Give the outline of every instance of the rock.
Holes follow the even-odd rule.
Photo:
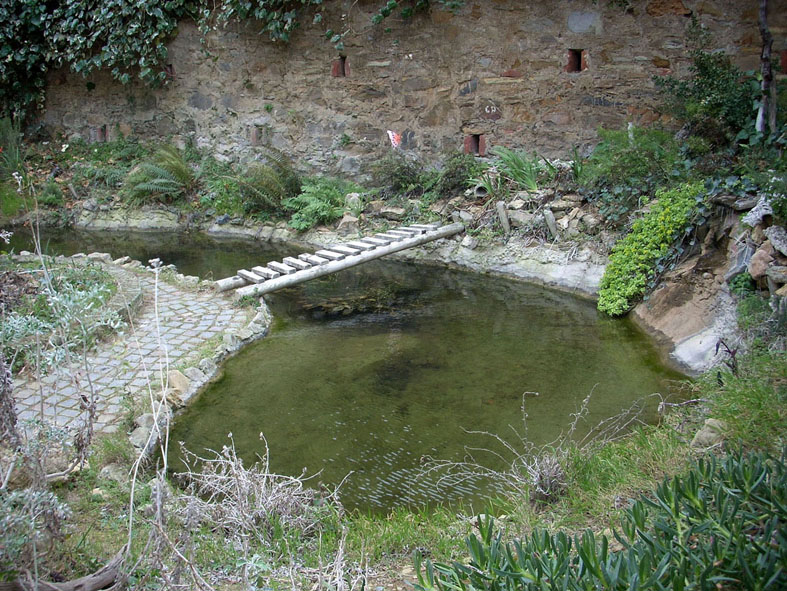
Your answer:
[[[229,214],[224,214],[216,218],[215,222],[219,225],[224,225],[230,222],[230,218]]]
[[[747,268],[749,273],[754,280],[758,280],[764,277],[768,267],[773,261],[773,257],[768,252],[767,248],[762,247],[756,251],[751,258]]]
[[[777,284],[787,284],[787,266],[783,266],[773,265],[766,270],[767,277]]]
[[[122,268],[133,269],[142,268],[143,266],[141,262],[137,260],[132,260],[122,265],[124,267]]]
[[[506,208],[506,205],[504,201],[496,201],[496,211],[497,211],[501,226],[505,234],[510,234],[510,222]]]
[[[113,264],[120,266],[120,265],[124,265],[132,260],[129,256],[123,256],[113,261]]]
[[[184,396],[183,392],[168,387],[165,391],[165,398],[168,404],[173,408],[178,409],[184,406]]]
[[[753,227],[761,223],[764,217],[768,215],[772,215],[773,211],[770,203],[767,197],[763,194],[760,198],[755,207],[741,219],[744,224]]]
[[[598,215],[591,213],[585,213],[581,218],[582,222],[588,230],[592,230],[598,227],[603,223],[603,219]]]
[[[136,418],[134,422],[134,426],[148,429],[152,429],[152,428],[155,423],[155,419],[153,413],[145,413]]]
[[[148,442],[153,428],[141,427],[141,426],[134,429],[129,435],[129,440],[133,447],[139,450],[144,449],[148,446]],[[150,442],[151,446],[154,442],[153,440]]]
[[[353,212],[358,212],[362,211],[363,201],[360,193],[350,193],[345,196],[345,208]]]
[[[562,196],[560,200],[571,202],[575,204],[583,203],[584,197],[577,193],[567,193]]]
[[[239,347],[241,343],[241,338],[236,334],[232,332],[225,332],[223,336],[223,342],[227,347],[231,349],[235,349]]]
[[[764,233],[763,225],[759,224],[753,228],[751,232],[751,240],[756,244],[761,244],[767,239]]]
[[[367,203],[364,208],[364,212],[370,215],[379,215],[382,210],[386,205],[384,201],[380,200],[374,200]]]
[[[82,207],[85,211],[92,212],[98,210],[98,204],[96,199],[91,198],[83,202]]]
[[[554,212],[568,210],[573,208],[577,205],[575,202],[562,199],[556,200],[548,204],[549,209],[550,209]]]
[[[459,210],[457,213],[458,220],[455,220],[464,224],[469,224],[473,222],[474,218],[472,214],[464,210]]]
[[[379,214],[382,218],[392,221],[401,221],[405,219],[407,213],[405,209],[401,207],[387,206],[382,208]]]
[[[747,242],[742,244],[732,242],[730,249],[730,253],[728,257],[731,261],[730,265],[724,276],[724,281],[729,281],[736,276],[747,270],[750,261],[755,251],[755,247]]]
[[[787,285],[784,285],[775,292],[774,295],[785,298],[787,298]]]
[[[543,213],[545,221],[549,230],[549,231],[553,238],[558,238],[559,235],[554,215],[550,209],[545,209]]]
[[[167,380],[168,388],[181,394],[185,394],[191,387],[191,380],[184,375],[180,370],[171,370],[167,372]]]
[[[724,423],[717,419],[710,418],[705,420],[704,426],[698,430],[691,442],[691,447],[698,448],[707,448],[718,444],[723,441],[723,434],[726,427]]]
[[[346,212],[337,225],[336,230],[339,235],[346,236],[352,234],[358,234],[360,230],[358,218]]]
[[[197,286],[200,282],[200,281],[199,277],[190,275],[188,275],[183,277],[182,283],[185,285],[190,286]]]
[[[129,477],[128,469],[119,464],[111,463],[102,468],[99,473],[99,479],[114,481],[123,484],[127,482]]]
[[[97,487],[92,489],[91,493],[91,497],[95,500],[103,501],[107,500],[110,496],[102,489]]]
[[[87,255],[88,260],[101,262],[109,264],[112,263],[112,256],[108,253],[104,253],[94,252]]]
[[[739,211],[746,211],[750,210],[756,206],[759,200],[759,197],[755,195],[756,196],[748,196],[738,199],[733,202],[731,206],[734,210]]]
[[[520,210],[524,208],[526,204],[524,200],[516,198],[508,204],[508,209],[511,210]]]
[[[508,216],[511,226],[516,228],[521,227],[527,227],[532,226],[536,218],[536,214],[518,210],[508,211]]]
[[[198,368],[206,375],[214,375],[217,369],[217,365],[213,359],[209,358],[202,358],[198,364]]]
[[[201,370],[195,367],[189,367],[184,370],[184,374],[191,382],[195,382],[199,383],[204,381],[208,378]]]
[[[254,336],[254,332],[247,327],[240,329],[237,334],[238,338],[239,338],[243,341],[245,341],[249,339]]]
[[[478,245],[477,239],[469,235],[465,235],[461,242],[461,247],[467,248],[471,250],[475,249]]]
[[[738,197],[734,195],[730,194],[720,194],[716,195],[712,195],[708,198],[711,203],[723,205],[728,207],[732,207],[737,200],[738,202]]]
[[[764,231],[764,234],[769,240],[774,249],[787,257],[787,230],[782,226],[771,226]]]

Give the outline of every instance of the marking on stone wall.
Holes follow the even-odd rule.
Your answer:
[[[604,97],[585,96],[581,99],[580,104],[582,105],[598,107],[614,107],[625,106],[624,102],[610,100]]]
[[[475,92],[478,86],[478,79],[474,79],[470,81],[459,90],[459,96],[465,96]]]
[[[480,116],[482,119],[495,121],[501,118],[503,114],[501,109],[494,101],[488,100],[481,106],[481,114]]]

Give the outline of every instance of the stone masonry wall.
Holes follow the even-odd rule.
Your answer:
[[[289,45],[273,44],[247,24],[235,24],[206,39],[212,56],[200,51],[199,33],[193,24],[184,21],[169,48],[171,82],[156,91],[140,85],[123,86],[102,72],[86,78],[63,71],[52,73],[43,122],[51,129],[92,141],[106,141],[120,132],[150,139],[173,137],[177,143],[189,138],[224,158],[253,159],[261,144],[270,144],[291,154],[303,165],[329,174],[362,175],[368,162],[390,150],[386,129],[401,132],[403,147],[433,161],[447,150],[462,149],[484,152],[497,145],[526,148],[548,156],[567,156],[572,146],[586,147],[596,142],[598,127],[620,128],[628,123],[647,124],[659,119],[653,76],[689,74],[684,36],[692,14],[713,33],[714,46],[726,51],[744,69],[758,68],[760,47],[756,0],[634,0],[628,12],[604,0],[469,0],[457,14],[435,8],[406,22],[392,15],[380,26],[369,22],[380,0],[330,1],[322,25],[302,25]],[[769,24],[774,37],[774,55],[781,57],[783,71],[787,66],[787,0],[770,0]],[[348,31],[341,56],[324,37],[325,27]]]

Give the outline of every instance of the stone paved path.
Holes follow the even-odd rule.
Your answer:
[[[97,421],[94,425],[96,432],[111,432],[117,429],[116,423],[124,412],[123,399],[131,396],[146,395],[150,378],[154,392],[160,392],[160,370],[167,359],[171,369],[188,355],[227,331],[237,332],[245,326],[250,318],[248,309],[233,307],[230,301],[211,292],[201,292],[158,282],[158,328],[154,306],[155,282],[153,273],[133,274],[127,270],[109,265],[107,269],[128,288],[130,280],[140,287],[144,297],[142,306],[122,334],[100,344],[87,355],[87,371],[83,362],[56,371],[42,378],[41,382],[16,380],[14,390],[19,421],[38,418],[41,413],[50,421],[65,427],[81,425],[84,413],[80,408],[80,395],[89,396],[91,381],[97,398]],[[207,357],[214,351],[212,346]]]

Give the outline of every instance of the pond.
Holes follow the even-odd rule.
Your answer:
[[[481,505],[495,492],[489,482],[473,478],[458,486],[445,486],[437,474],[424,474],[422,468],[429,458],[460,461],[468,448],[494,447],[490,434],[498,434],[513,442],[527,429],[527,439],[537,445],[550,442],[567,429],[583,400],[590,394],[589,412],[577,434],[656,392],[667,396],[683,376],[663,366],[653,342],[628,321],[601,317],[591,302],[528,284],[433,267],[381,260],[265,297],[276,319],[269,337],[247,347],[226,363],[224,373],[176,420],[171,441],[184,441],[189,450],[221,449],[231,432],[240,455],[249,463],[265,450],[259,434],[266,437],[273,471],[295,475],[319,473],[313,481],[333,485],[344,480],[340,497],[347,508],[381,513],[399,505],[421,507],[436,503]],[[197,236],[67,234],[47,239],[51,252],[106,251],[145,260],[156,255],[185,273],[217,278],[288,254],[245,242],[224,243]],[[480,454],[491,468],[505,468],[505,462],[491,454]],[[654,403],[647,406],[645,419],[654,419]],[[179,463],[174,450],[170,465]],[[523,400],[528,420],[523,424]]]

